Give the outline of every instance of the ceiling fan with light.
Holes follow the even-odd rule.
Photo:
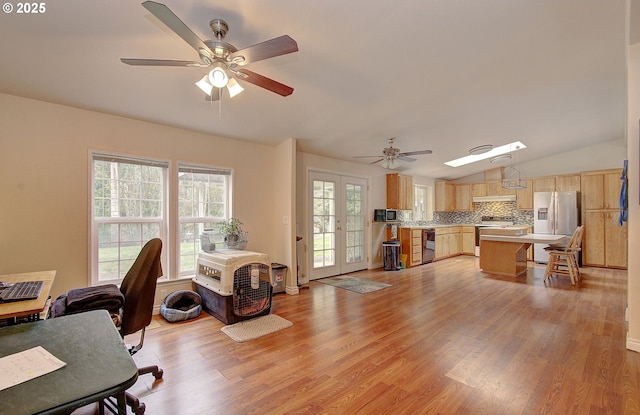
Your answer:
[[[394,169],[400,166],[400,161],[411,162],[415,162],[417,159],[408,156],[432,154],[432,150],[426,150],[407,152],[401,152],[400,149],[393,147],[393,144],[396,138],[388,138],[389,147],[384,148],[381,156],[355,156],[352,158],[369,158],[374,157],[379,158],[369,164],[373,164],[381,163],[382,168]]]
[[[285,35],[239,50],[223,40],[229,29],[227,23],[221,19],[214,19],[210,21],[210,27],[215,37],[215,40],[202,40],[188,27],[165,5],[151,1],[146,1],[141,4],[157,18],[198,52],[201,62],[178,60],[145,59],[129,58],[121,58],[122,62],[129,65],[144,66],[164,66],[208,68],[212,69],[195,84],[206,93],[206,100],[216,101],[220,99],[222,89],[226,86],[231,98],[244,90],[237,80],[242,80],[266,89],[282,96],[287,96],[293,94],[293,88],[243,68],[246,64],[299,51],[296,41],[289,36]]]

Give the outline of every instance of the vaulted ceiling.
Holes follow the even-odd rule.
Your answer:
[[[209,71],[204,68],[169,67],[131,67],[120,62],[121,57],[198,60],[196,51],[135,1],[106,1],[66,0],[45,3],[44,14],[0,13],[0,92],[171,125],[242,140],[274,144],[293,136],[301,151],[368,164],[377,158],[353,159],[362,155],[380,155],[390,136],[401,151],[434,150],[432,155],[419,155],[414,163],[404,163],[400,169],[415,175],[452,179],[489,169],[488,161],[454,169],[443,162],[465,155],[470,148],[483,144],[502,145],[519,139],[528,146],[518,154],[521,162],[624,137],[626,90],[625,80],[626,10],[625,0],[330,0],[322,1],[300,0],[162,0],[200,39],[212,39],[208,21],[222,17],[230,26],[225,41],[240,49],[287,33],[298,42],[299,52],[252,63],[246,68],[295,88],[292,95],[283,97],[240,80],[245,91],[232,99],[224,95],[220,103],[205,102],[203,93],[193,84]]]

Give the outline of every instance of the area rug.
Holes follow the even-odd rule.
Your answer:
[[[222,327],[220,330],[236,342],[244,342],[258,338],[263,336],[292,326],[293,323],[275,314],[269,314],[269,315],[258,317]]]
[[[340,276],[336,277],[331,277],[316,280],[319,282],[345,289],[362,294],[373,292],[391,286],[391,284],[389,284],[347,276]]]

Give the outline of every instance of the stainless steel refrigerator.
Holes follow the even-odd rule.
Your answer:
[[[569,239],[580,223],[580,218],[579,193],[575,191],[565,191],[561,192],[534,192],[534,233],[547,234],[566,235]],[[546,244],[534,244],[534,261],[538,263],[548,263],[548,253],[543,249],[549,245]]]

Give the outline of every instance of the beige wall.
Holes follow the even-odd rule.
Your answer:
[[[88,284],[88,239],[89,151],[94,150],[160,158],[176,162],[190,162],[232,168],[234,172],[233,214],[244,222],[250,237],[248,249],[266,253],[282,262],[291,260],[290,242],[282,241],[282,233],[276,233],[274,218],[293,214],[287,206],[283,214],[279,203],[276,216],[276,193],[275,163],[286,164],[285,170],[280,172],[278,181],[290,174],[296,156],[291,144],[282,151],[270,146],[217,137],[197,132],[7,95],[0,94],[0,274],[52,269],[58,270],[52,292],[53,296]],[[164,265],[165,273],[173,269]]]

